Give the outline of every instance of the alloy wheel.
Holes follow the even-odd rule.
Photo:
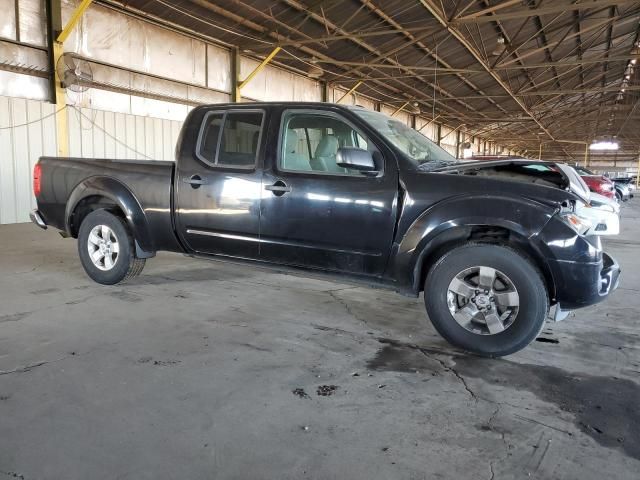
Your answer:
[[[450,282],[447,293],[447,302],[450,313],[459,325],[472,333],[484,335],[494,335],[502,332],[511,326],[517,317],[520,304],[519,294],[514,284],[508,276],[499,270],[486,266],[475,266],[464,270],[457,274]]]
[[[90,258],[95,267],[103,271],[107,271],[112,269],[116,263],[120,251],[118,239],[112,229],[106,225],[97,225],[91,231],[88,238],[87,245]]]

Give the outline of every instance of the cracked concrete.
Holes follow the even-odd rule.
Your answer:
[[[623,208],[623,234],[608,245],[624,269],[621,287],[608,302],[577,312],[563,323],[547,325],[541,336],[547,339],[503,360],[489,360],[467,355],[444,342],[426,320],[422,299],[410,299],[393,293],[319,278],[289,275],[256,268],[196,260],[164,253],[149,261],[143,275],[126,286],[104,287],[91,282],[80,269],[75,242],[29,225],[0,226],[0,466],[0,479],[202,479],[219,478],[478,479],[632,479],[640,467],[640,431],[637,405],[640,394],[640,329],[638,325],[640,270],[636,239],[640,237],[640,201]],[[315,395],[331,385],[331,396]],[[306,397],[291,392],[311,392]]]

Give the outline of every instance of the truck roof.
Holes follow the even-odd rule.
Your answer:
[[[198,109],[204,108],[209,109],[214,108],[218,109],[231,108],[256,108],[282,106],[294,106],[298,107],[303,106],[315,107],[322,106],[328,106],[340,109],[351,110],[366,110],[365,107],[357,105],[345,105],[328,102],[287,101],[273,101],[269,102],[261,101],[259,102],[234,102],[223,103],[207,104],[196,107]]]

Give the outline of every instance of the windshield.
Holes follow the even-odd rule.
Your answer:
[[[449,165],[457,163],[454,157],[419,132],[407,126],[399,121],[379,112],[357,109],[353,111],[368,123],[381,134],[398,149],[421,170],[430,171]]]
[[[595,173],[583,167],[575,165],[577,166],[573,167],[580,175],[595,175]]]

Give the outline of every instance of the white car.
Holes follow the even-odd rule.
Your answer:
[[[587,234],[604,235],[618,235],[620,232],[620,206],[616,201],[591,191],[589,204],[582,204],[576,208],[576,214],[580,217],[589,221],[592,225]]]

